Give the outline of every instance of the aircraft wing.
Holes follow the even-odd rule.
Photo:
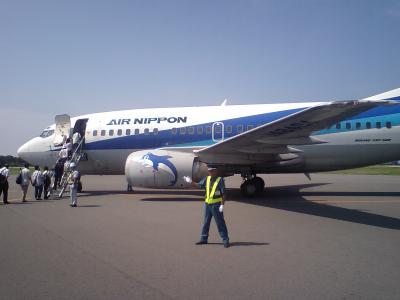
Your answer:
[[[288,145],[305,145],[325,143],[325,141],[319,139],[311,136],[312,132],[325,129],[344,119],[349,118],[360,113],[380,105],[391,103],[390,101],[376,100],[354,100],[356,101],[334,102],[313,106],[248,131],[203,149],[196,151],[200,158],[205,157],[210,157],[217,154],[228,154],[232,155],[245,153],[252,154],[265,154],[274,155],[286,153],[302,152]]]

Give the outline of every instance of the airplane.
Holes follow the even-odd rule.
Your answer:
[[[82,174],[113,175],[124,174],[129,184],[135,187],[160,188],[189,188],[190,184],[184,180],[188,176],[197,181],[207,174],[207,166],[217,167],[220,176],[242,175],[241,189],[244,195],[251,197],[265,191],[265,181],[256,174],[291,173],[309,173],[361,167],[400,159],[400,88],[360,100],[321,102],[238,105],[227,105],[225,100],[221,106],[139,109],[88,114],[71,118],[67,115],[56,115],[55,123],[47,127],[39,136],[28,141],[18,149],[18,156],[33,165],[52,166],[57,161],[63,137],[78,131],[84,138],[82,149],[85,159],[79,161],[78,168]]]

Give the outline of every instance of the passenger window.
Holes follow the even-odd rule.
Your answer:
[[[356,125],[356,129],[360,129],[361,127],[361,123],[357,122]]]
[[[391,127],[392,129],[392,125],[391,122],[386,122],[386,128],[390,129]]]
[[[131,133],[131,129],[126,129],[126,134],[128,137]]]
[[[346,129],[351,129],[351,123],[346,123]]]
[[[232,132],[232,126],[231,125],[227,125],[226,128],[226,132],[227,134],[231,134]]]
[[[193,135],[194,133],[194,127],[189,127],[188,129],[188,133],[189,135]]]
[[[93,132],[93,136],[97,136],[97,132],[98,134],[97,130],[94,130]]]
[[[105,136],[106,134],[106,130],[101,130],[101,136]]]
[[[371,123],[370,122],[366,122],[366,128],[369,129],[371,128]]]
[[[381,127],[381,122],[376,122],[376,128],[380,129]]]
[[[197,133],[198,135],[202,135],[203,133],[203,128],[204,127],[201,126],[197,127]]]
[[[250,124],[248,125],[247,126],[247,130],[249,130],[253,129],[254,126]]]
[[[171,130],[172,134],[175,134],[173,135],[177,134],[177,128],[172,128]]]
[[[154,128],[153,130],[153,134],[156,135],[158,134],[158,128]]]
[[[147,135],[149,134],[149,128],[145,128],[144,130],[144,134]]]
[[[186,135],[186,127],[181,127],[180,130],[180,134],[184,135],[185,133]]]
[[[214,132],[220,134],[221,132],[221,128],[222,130],[221,126],[215,126],[214,128]]]
[[[336,129],[341,129],[341,124],[339,123],[336,124]]]
[[[140,134],[140,130],[139,129],[135,129],[135,135],[136,135]]]
[[[211,133],[211,127],[210,126],[206,126],[206,135],[210,135]]]
[[[109,136],[113,136],[114,132],[114,130],[109,130]]]
[[[123,135],[122,134],[122,129],[118,129],[117,134],[119,136]]]
[[[237,131],[238,133],[242,133],[243,131],[243,125],[237,125]]]

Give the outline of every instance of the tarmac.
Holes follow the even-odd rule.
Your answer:
[[[269,187],[263,196],[249,200],[242,197],[238,189],[241,179],[237,177],[226,178],[229,198],[224,211],[232,247],[224,249],[213,221],[211,226],[209,244],[200,246],[194,244],[199,238],[203,214],[203,200],[201,190],[138,190],[128,194],[124,176],[83,176],[84,193],[80,194],[77,208],[70,208],[68,198],[37,201],[32,199],[33,189],[29,188],[29,202],[21,204],[19,187],[15,183],[15,177],[10,178],[10,205],[0,205],[0,299],[241,299],[400,299],[400,184],[398,176],[375,176],[320,174],[312,175],[311,182],[303,175],[270,175],[264,177]]]

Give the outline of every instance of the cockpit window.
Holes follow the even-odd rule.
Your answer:
[[[51,130],[45,130],[41,133],[40,137],[45,138],[46,138],[54,134],[54,130],[53,129]]]

